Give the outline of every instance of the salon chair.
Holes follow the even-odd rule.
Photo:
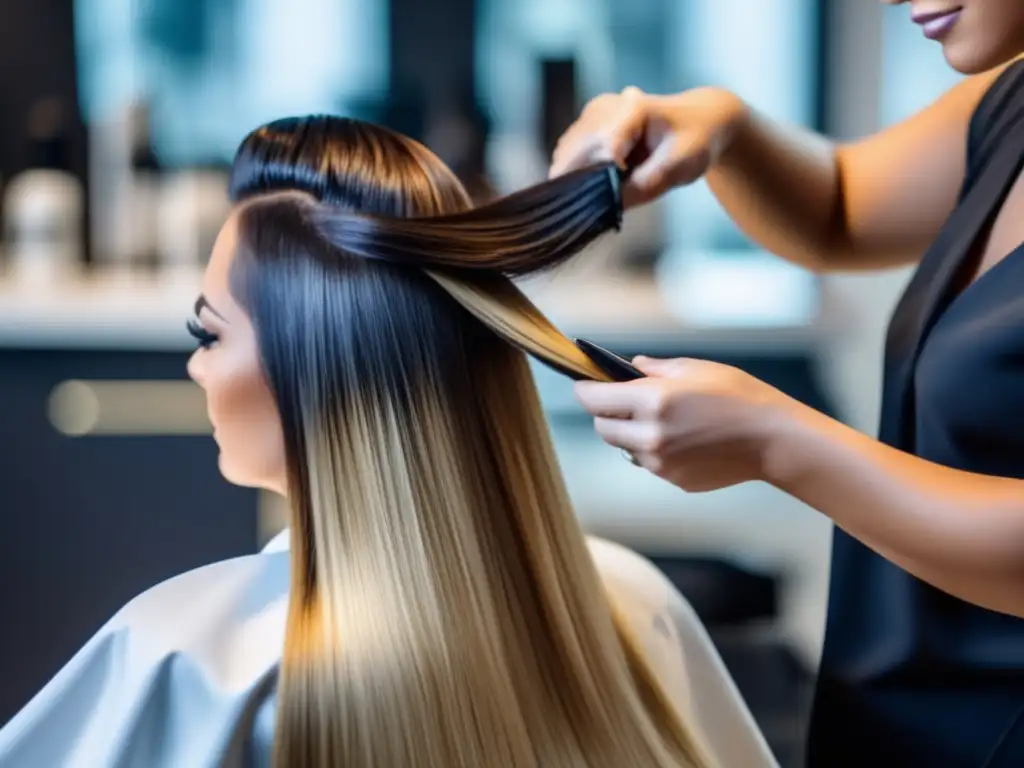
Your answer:
[[[802,752],[813,681],[813,676],[791,649],[774,634],[773,628],[778,618],[778,599],[782,575],[758,572],[720,558],[688,556],[673,557],[651,556],[652,560],[687,598],[707,630],[782,768],[795,768],[802,765]]]

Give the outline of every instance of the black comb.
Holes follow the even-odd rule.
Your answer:
[[[619,356],[585,339],[579,338],[573,340],[577,347],[599,368],[616,382],[626,382],[646,377],[646,375],[626,360]]]
[[[630,173],[613,164],[608,166],[608,174],[611,188],[614,200],[613,210],[614,222],[614,228],[617,232],[621,232],[624,212],[622,194],[622,185]]]

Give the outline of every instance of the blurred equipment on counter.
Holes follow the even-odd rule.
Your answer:
[[[206,168],[192,168],[166,173],[159,199],[158,241],[161,273],[169,277],[181,276],[188,279],[207,261],[218,233],[231,208],[227,193],[227,169],[214,166]]]
[[[94,119],[90,125],[89,138],[89,194],[91,206],[90,235],[94,265],[103,270],[133,268],[133,248],[136,232],[132,219],[133,212],[131,156],[132,152],[131,105],[112,111],[102,119]]]
[[[559,138],[571,125],[577,117],[582,106],[578,90],[577,61],[573,58],[546,58],[540,60],[541,76],[541,99],[540,122],[541,145],[546,157],[551,157]]]
[[[82,263],[81,229],[83,224],[85,194],[81,182],[71,171],[68,129],[68,108],[58,97],[49,96],[36,102],[28,113],[26,127],[29,167],[12,177],[4,190],[4,234],[7,266],[11,278],[19,282],[44,285],[62,277],[74,275]]]
[[[159,263],[159,211],[161,196],[162,169],[153,147],[151,137],[150,110],[145,101],[138,101],[130,105],[127,115],[129,136],[129,191],[126,223],[130,233],[128,261],[135,266],[154,268]]]
[[[497,194],[488,172],[486,159],[491,130],[491,120],[477,100],[471,87],[464,87],[454,103],[441,105],[434,110],[433,118],[430,122],[425,142],[452,170],[464,185],[475,204],[485,203]]]
[[[95,123],[91,132],[92,200],[93,205],[92,228],[93,248],[97,265],[105,269],[157,272],[166,277],[191,279],[207,259],[218,231],[229,212],[226,163],[178,168],[165,167],[154,148],[149,109],[145,101],[135,100],[117,112],[113,119]]]

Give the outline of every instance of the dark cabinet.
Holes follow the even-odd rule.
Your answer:
[[[208,434],[129,433],[70,436],[55,428],[50,412],[51,393],[66,381],[151,382],[185,382],[186,353],[88,350],[28,350],[0,349],[0,710],[0,723],[6,722],[118,608],[134,596],[168,577],[210,562],[255,551],[257,544],[257,492],[231,486],[218,474],[216,445]]]

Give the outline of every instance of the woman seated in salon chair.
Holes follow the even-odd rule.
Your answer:
[[[576,253],[617,222],[618,204],[607,168],[584,170],[473,210],[459,182],[426,147],[391,131],[349,119],[314,117],[278,121],[249,134],[236,156],[230,187],[235,207],[214,248],[190,328],[199,341],[189,372],[206,392],[223,474],[232,483],[271,489],[289,500],[290,528],[261,553],[208,565],[152,587],[118,612],[0,733],[0,766],[198,768],[227,766],[481,768],[757,768],[776,764],[694,611],[654,566],[622,546],[584,536],[570,508],[525,353],[575,377],[605,378],[521,293],[508,277],[536,272]]]

